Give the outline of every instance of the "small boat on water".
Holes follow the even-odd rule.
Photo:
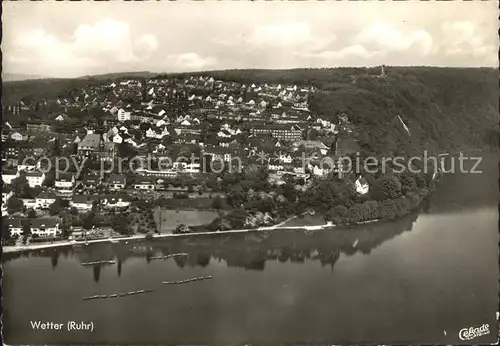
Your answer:
[[[177,281],[165,281],[161,283],[163,284],[181,284],[190,282],[203,280],[210,279],[213,277],[211,276],[207,276],[205,277],[199,277],[188,279]]]
[[[358,240],[357,238],[353,244],[354,249],[357,245],[359,241]]]
[[[117,261],[108,260],[104,260],[106,261],[101,261],[85,262],[81,264],[84,266],[92,265],[109,264],[115,264],[116,262]]]
[[[183,256],[188,256],[188,254],[186,253],[176,253],[172,254],[164,256],[155,256],[149,258],[151,259],[167,259],[172,257]]]
[[[148,293],[154,291],[151,289],[142,289],[140,290],[121,293],[117,293],[106,295],[96,295],[87,297],[83,297],[83,300],[104,299],[105,298],[114,298],[123,297],[141,294],[144,293]]]

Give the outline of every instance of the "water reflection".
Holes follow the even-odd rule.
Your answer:
[[[316,231],[286,230],[232,234],[211,234],[193,237],[156,239],[152,241],[138,240],[125,243],[99,243],[86,246],[78,245],[56,249],[46,249],[37,251],[5,254],[4,258],[5,262],[21,257],[47,257],[51,259],[52,269],[56,269],[61,253],[65,258],[70,257],[81,263],[85,262],[111,260],[116,261],[117,275],[119,278],[131,258],[143,258],[149,264],[153,256],[162,256],[182,252],[189,255],[172,257],[173,262],[180,268],[191,267],[208,267],[212,261],[225,262],[227,266],[257,271],[265,270],[267,261],[282,263],[304,263],[308,261],[316,262],[325,267],[333,268],[341,255],[350,256],[358,253],[366,255],[386,241],[405,231],[410,231],[417,218],[417,212],[397,221],[368,224],[347,228]],[[93,271],[93,280],[99,282],[102,266],[111,266],[116,264],[102,264],[88,267]]]

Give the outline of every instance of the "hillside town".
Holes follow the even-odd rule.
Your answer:
[[[4,122],[2,128],[2,215],[7,218],[4,227],[14,241],[25,243],[67,238],[74,239],[94,239],[143,233],[174,232],[188,229],[185,224],[165,228],[144,202],[160,202],[172,209],[210,210],[231,209],[224,201],[229,198],[223,177],[235,172],[264,172],[268,191],[252,191],[274,193],[277,187],[289,182],[293,189],[306,191],[312,180],[321,179],[339,170],[336,160],[324,162],[324,157],[337,157],[356,151],[356,144],[351,135],[353,129],[346,114],[340,114],[335,122],[309,111],[309,96],[318,91],[312,85],[246,84],[217,80],[212,77],[189,76],[184,78],[129,79],[93,84],[81,89],[74,89],[55,99],[33,100],[27,99],[4,105]],[[369,183],[360,176],[355,183],[357,193],[363,195],[369,191]],[[273,224],[273,218],[266,212],[258,224]]]

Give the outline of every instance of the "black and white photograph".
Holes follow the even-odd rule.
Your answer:
[[[498,342],[499,330],[499,152],[498,1],[204,1],[8,1],[2,3],[2,105],[1,150],[2,340],[5,345],[283,345],[492,344]]]

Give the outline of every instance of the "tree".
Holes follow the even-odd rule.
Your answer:
[[[61,236],[64,238],[68,238],[70,234],[71,230],[71,220],[69,219],[63,219],[63,221],[61,227]]]
[[[217,196],[213,199],[212,206],[212,208],[217,209],[221,209],[223,205],[223,203],[221,197],[219,195],[215,195]]]
[[[27,217],[31,219],[33,219],[37,217],[36,211],[32,208],[30,208],[27,212]]]
[[[55,172],[53,169],[46,174],[46,177],[43,182],[43,186],[49,187],[53,187],[54,186],[55,178]]]
[[[122,214],[118,214],[115,216],[115,220],[113,224],[114,226],[114,230],[120,234],[124,235],[128,235],[130,234],[129,221],[128,221],[126,216]]]
[[[95,213],[91,211],[89,211],[83,216],[82,221],[82,227],[87,231],[93,228],[95,219]]]
[[[175,234],[183,233],[187,233],[189,232],[189,228],[188,226],[184,224],[179,224],[173,232]]]
[[[379,200],[390,199],[394,199],[399,198],[402,194],[401,190],[402,186],[397,176],[391,175],[383,175],[376,180],[373,190],[374,195],[375,199]]]
[[[2,242],[5,239],[9,239],[11,236],[10,231],[8,225],[8,223],[4,221],[2,221],[1,224],[1,234]]]
[[[22,230],[23,240],[26,241],[28,237],[32,234],[31,230],[31,226],[28,220],[24,220],[22,227]]]
[[[325,219],[332,221],[337,224],[339,224],[345,222],[349,214],[349,212],[347,208],[343,205],[338,205],[333,208],[325,215]]]
[[[17,196],[13,196],[7,200],[7,212],[10,214],[12,214],[16,212],[23,212],[25,208],[23,201],[16,197]]]
[[[64,208],[62,206],[61,200],[62,199],[58,198],[50,205],[49,206],[49,211],[50,215],[56,215],[60,213]]]
[[[19,177],[16,178],[11,181],[11,186],[13,193],[14,191],[15,196],[22,198],[31,197],[31,189],[29,185],[28,181],[24,172],[21,172]]]

